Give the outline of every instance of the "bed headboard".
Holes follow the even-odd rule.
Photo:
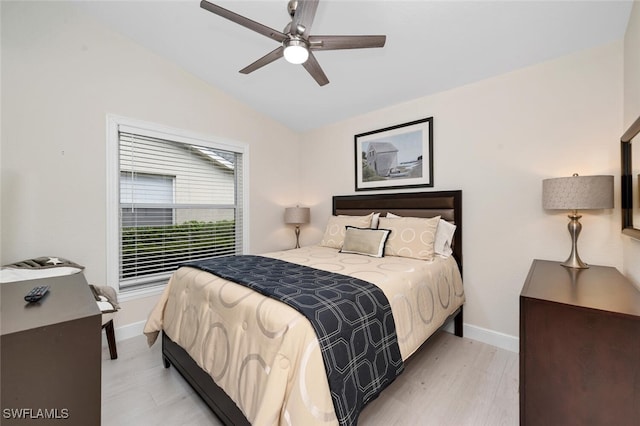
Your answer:
[[[333,196],[333,215],[364,215],[374,212],[380,212],[383,217],[389,212],[402,216],[421,217],[428,218],[438,215],[457,226],[452,247],[453,255],[457,262],[462,274],[462,190],[453,191],[438,191],[411,193],[397,193],[339,196]]]

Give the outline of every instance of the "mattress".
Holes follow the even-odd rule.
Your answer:
[[[337,424],[320,350],[311,324],[298,312],[285,304],[261,295],[245,287],[193,268],[184,267],[176,271],[150,315],[144,331],[152,345],[161,330],[187,351],[196,363],[205,370],[238,406],[253,425],[286,425],[290,424],[323,425]],[[318,246],[270,253],[263,255],[294,263],[355,277],[376,284],[384,293],[391,304],[402,358],[407,359],[465,301],[461,276],[453,257],[437,257],[431,261],[389,256],[381,258],[342,253],[336,249]]]

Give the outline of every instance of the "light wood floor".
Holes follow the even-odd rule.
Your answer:
[[[457,337],[445,332],[438,332],[425,347],[406,364],[406,369],[381,395],[364,409],[359,420],[359,425],[432,425],[443,426],[482,425],[493,426],[518,424],[518,354],[472,340]],[[120,425],[221,425],[219,421],[173,368],[166,369],[162,366],[160,343],[148,349],[144,336],[118,342],[119,359],[110,361],[107,348],[103,349],[102,386],[102,422],[103,426]]]

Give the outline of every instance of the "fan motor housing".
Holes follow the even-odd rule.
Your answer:
[[[289,15],[293,18],[295,14],[295,12],[298,6],[298,0],[290,0],[287,7]]]

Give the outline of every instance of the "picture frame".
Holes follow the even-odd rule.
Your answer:
[[[355,184],[355,191],[426,187],[433,187],[433,117],[430,117],[359,134],[354,136]]]

